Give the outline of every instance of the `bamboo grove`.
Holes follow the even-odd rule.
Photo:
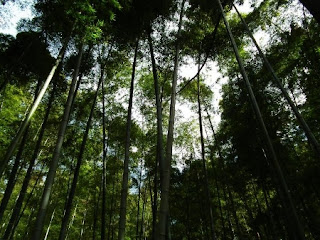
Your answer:
[[[33,19],[20,19],[17,36],[0,34],[0,239],[109,239],[209,240],[246,239],[268,240],[287,239],[320,239],[320,144],[320,89],[320,10],[315,0],[252,0],[249,12],[243,13],[237,9],[249,1],[215,0],[166,0],[158,1],[136,0],[34,0]],[[2,11],[0,17],[6,21],[10,13]],[[220,87],[221,99],[214,90]],[[11,0],[3,0],[2,6],[9,4]]]

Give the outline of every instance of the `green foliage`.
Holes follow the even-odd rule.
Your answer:
[[[213,208],[214,223],[217,239],[293,239],[286,211],[265,140],[254,113],[224,26],[221,21],[215,34],[214,30],[219,18],[218,8],[214,1],[191,0],[186,4],[181,35],[176,35],[177,10],[182,1],[110,0],[52,1],[38,0],[35,6],[35,18],[23,26],[39,31],[21,32],[15,37],[0,35],[0,156],[6,151],[33,99],[37,83],[43,83],[53,64],[53,57],[60,49],[60,42],[73,30],[67,53],[50,89],[55,89],[53,105],[41,145],[41,151],[34,167],[24,203],[25,209],[16,228],[13,239],[24,239],[30,237],[50,160],[54,150],[59,126],[65,106],[68,86],[76,64],[75,49],[83,41],[85,48],[81,65],[81,81],[72,108],[64,141],[45,223],[45,231],[49,226],[50,216],[55,212],[50,228],[48,239],[58,239],[67,194],[70,188],[81,143],[97,86],[103,68],[104,76],[107,147],[106,232],[109,240],[117,238],[127,119],[128,96],[132,71],[133,45],[138,38],[140,47],[136,74],[129,168],[129,189],[127,209],[126,239],[136,239],[136,225],[140,238],[152,239],[153,202],[158,203],[158,212],[161,195],[159,169],[157,162],[157,132],[154,83],[146,35],[150,33],[153,41],[162,105],[164,145],[165,147],[175,46],[179,41],[181,59],[202,63],[216,61],[222,75],[229,80],[221,87],[222,98],[218,107],[213,104],[213,90],[204,75],[200,73],[200,97],[204,130],[205,158],[209,180],[210,202]],[[319,192],[319,161],[298,123],[249,40],[239,19],[233,12],[228,12],[228,18],[253,89],[282,168],[305,232],[306,239],[318,239],[320,219]],[[264,31],[270,38],[263,49],[282,82],[289,90],[317,139],[320,137],[319,114],[320,109],[319,90],[320,29],[318,24],[307,15],[289,18],[281,12],[287,8],[300,9],[290,1],[266,0],[252,2],[253,9],[243,16],[254,33]],[[170,228],[172,239],[210,239],[208,205],[200,149],[197,97],[197,79],[193,79],[179,94],[177,100],[180,105],[189,107],[193,115],[185,120],[185,111],[177,112],[174,139],[173,165],[171,171],[170,202]],[[68,228],[68,239],[100,239],[101,217],[102,141],[102,96],[99,92],[87,141]],[[4,232],[22,185],[50,96],[47,92],[30,127],[29,137],[22,156],[22,161],[13,192],[0,227],[0,239]],[[205,106],[213,116],[212,108],[221,112],[221,120],[213,134],[205,112]],[[0,200],[3,195],[14,158],[12,158],[0,182]],[[179,90],[188,78],[179,78]],[[227,11],[231,10],[231,1],[224,1]]]

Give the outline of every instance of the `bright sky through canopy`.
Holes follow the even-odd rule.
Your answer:
[[[9,34],[14,36],[18,33],[17,29],[17,25],[20,19],[26,18],[31,20],[32,16],[32,10],[33,0],[24,0],[22,1],[9,1],[4,5],[0,4],[0,32],[5,34]]]

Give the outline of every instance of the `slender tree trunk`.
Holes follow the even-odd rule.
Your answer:
[[[220,146],[217,141],[217,139],[213,125],[207,108],[205,104],[205,111],[206,111],[210,126],[210,127],[212,131],[216,147],[217,147],[219,159],[219,162],[218,162],[220,166],[219,166],[221,171],[224,171],[224,164],[221,150]],[[226,203],[227,201],[226,189],[225,178],[223,174],[222,181],[222,186],[223,194],[225,201]],[[232,238],[234,238],[234,233],[230,219],[229,209],[228,211],[227,209],[227,219],[229,227],[230,233],[232,234]],[[213,166],[214,171],[215,169],[215,167]],[[213,164],[213,162],[211,163]]]
[[[27,236],[29,235],[31,222],[33,216],[35,212],[35,208],[33,208],[32,207],[31,212],[28,218],[26,227],[25,228],[25,233],[22,239],[28,239]],[[13,239],[13,236],[14,234],[11,235]]]
[[[153,202],[151,199],[152,208],[152,212],[153,216],[152,221],[152,239],[155,240],[156,238],[157,217],[158,203],[158,173],[157,175],[158,169],[158,164],[159,164],[158,160],[156,160],[155,165],[154,171],[155,171],[154,175],[153,188]],[[151,181],[150,184],[150,195],[152,199]],[[156,154],[159,155],[159,153]],[[150,181],[150,178],[149,179]],[[161,180],[160,181],[161,183]]]
[[[41,147],[41,143],[44,135],[44,133],[47,123],[53,102],[56,89],[56,82],[55,82],[53,86],[53,88],[50,95],[48,104],[42,125],[39,134],[33,154],[30,160],[30,162],[21,188],[20,193],[15,205],[10,219],[4,235],[3,237],[4,239],[8,239],[10,235],[13,230],[16,220],[17,221],[27,190],[30,181],[33,168]],[[57,81],[58,79],[55,80]]]
[[[183,17],[185,0],[183,0],[181,6],[179,23],[178,24],[178,29],[176,42],[175,55],[173,77],[171,91],[171,97],[170,110],[168,130],[167,139],[166,152],[166,156],[161,172],[162,172],[161,193],[160,209],[159,226],[158,231],[159,229],[159,240],[164,240],[168,237],[169,215],[169,197],[170,177],[171,163],[172,157],[173,139],[174,125],[175,117],[176,95],[177,80],[178,76],[179,58],[180,47],[179,40],[181,32],[182,22]]]
[[[28,135],[28,130],[29,126],[28,126],[25,132],[18,151],[15,161],[10,174],[4,195],[1,201],[0,210],[0,222],[1,222],[6,208],[15,185],[17,172],[19,167],[21,158]]]
[[[202,238],[206,239],[206,240],[210,238],[210,234],[208,232],[208,225],[209,227],[207,216],[205,212],[205,208],[206,208],[204,199],[205,197],[200,194],[198,195],[199,201],[200,215],[201,225],[200,223],[202,230]],[[201,188],[201,184],[202,184],[200,180],[199,174],[197,171],[197,184],[199,187],[199,191]]]
[[[108,231],[108,235],[107,239],[110,240],[111,232],[112,221],[113,213],[113,204],[114,200],[115,188],[115,177],[114,177],[112,185],[112,193],[111,197],[110,210],[109,218]]]
[[[121,193],[120,212],[119,229],[118,236],[118,240],[124,240],[125,236],[126,219],[127,201],[128,188],[129,172],[129,159],[130,137],[131,123],[132,107],[133,99],[134,83],[136,66],[138,49],[138,43],[139,41],[137,39],[135,47],[134,59],[132,69],[130,92],[128,111],[127,119],[126,136],[125,152],[124,167]]]
[[[152,30],[150,25],[150,29],[148,35],[148,40],[151,58],[152,64],[152,69],[154,82],[155,96],[156,100],[157,122],[157,153],[155,166],[154,187],[154,197],[153,208],[155,213],[153,217],[152,228],[152,238],[155,239],[156,237],[156,219],[158,192],[158,163],[160,167],[160,183],[162,182],[163,176],[162,177],[164,161],[163,144],[163,138],[162,115],[162,109],[160,96],[159,89],[159,83],[156,64],[155,60],[153,47],[151,35]]]
[[[43,171],[44,165],[42,165],[40,172],[38,175],[36,180],[26,201],[23,208],[22,209],[20,213],[17,218],[17,219],[12,228],[12,233],[8,239],[12,239],[14,235],[15,230],[18,225],[21,218],[23,217],[24,213],[24,212],[29,205],[31,198],[32,197],[36,198],[38,196],[34,196],[33,194],[40,179],[43,175]],[[30,224],[29,224],[31,220],[28,220],[28,225],[27,223],[28,230],[28,234],[29,232]],[[31,214],[30,215],[30,216],[32,220],[33,216],[34,209],[33,209]],[[4,239],[6,239],[5,237]]]
[[[105,98],[104,83],[104,79],[102,82],[102,100],[103,114],[102,118],[103,132],[103,157],[102,161],[103,161],[102,181],[102,198],[101,227],[101,240],[105,240],[106,236],[106,183],[107,185],[106,176],[106,159],[107,153],[106,134],[106,128],[105,109]],[[102,78],[103,76],[104,69],[102,69],[101,74]],[[101,68],[104,68],[102,65]]]
[[[97,98],[101,84],[103,80],[103,74],[101,74],[99,81],[90,112],[90,114],[87,122],[85,131],[81,145],[79,154],[74,172],[74,175],[69,194],[66,205],[65,212],[61,225],[61,227],[59,235],[59,240],[64,240],[66,236],[66,232],[68,223],[72,208],[73,198],[74,198],[78,180],[83,157],[89,132],[91,125],[94,109],[96,104]]]
[[[101,190],[102,186],[99,187],[98,199],[96,199],[95,204],[93,220],[93,232],[92,239],[95,240],[96,236],[96,227],[98,219],[98,211],[100,200],[102,190],[101,192]]]
[[[70,222],[66,231],[67,232],[66,236],[66,240],[68,237],[69,231],[71,227],[73,224],[74,220],[76,216],[78,205],[78,204],[77,202],[73,213],[72,218]]]
[[[261,214],[263,213],[261,204],[258,198],[258,192],[253,182],[251,182],[252,188],[253,188],[253,192],[256,202],[258,209],[258,213]],[[265,222],[263,225],[263,229],[265,233],[266,237],[266,239],[270,240],[270,235],[268,230],[267,225]]]
[[[42,197],[39,210],[37,216],[34,230],[32,236],[33,240],[40,240],[43,228],[43,226],[50,197],[56,171],[64,137],[71,109],[71,105],[75,88],[77,78],[79,71],[82,56],[83,48],[83,43],[80,44],[77,60],[77,65],[74,72],[72,81],[69,92],[67,101],[64,112],[63,119],[60,126],[58,137],[56,145],[50,165],[49,172],[48,172]]]
[[[223,193],[224,199],[226,203],[227,209],[227,217],[229,228],[230,233],[231,235],[231,239],[234,239],[235,237],[235,235],[231,220],[230,212],[229,208],[228,204],[229,206],[230,199],[228,199],[226,192],[226,186],[227,185],[223,184]]]
[[[70,34],[70,35],[66,40],[63,45],[63,46],[60,51],[55,63],[50,72],[42,88],[32,106],[28,114],[22,123],[15,137],[12,141],[6,153],[1,162],[0,167],[0,177],[2,177],[3,172],[9,161],[17,145],[20,140],[30,121],[33,115],[40,103],[53,77],[55,72],[63,58],[66,49],[68,44],[71,33]]]
[[[142,159],[141,157],[140,164],[139,180],[138,187],[138,194],[137,209],[136,226],[136,240],[140,239],[139,238],[139,225],[140,209],[140,205],[141,193],[141,189],[142,173]]]
[[[87,212],[87,208],[86,208],[84,213],[81,225],[80,235],[79,239],[81,240],[83,237],[85,228],[85,224]]]
[[[231,191],[229,186],[226,186],[228,192],[229,198],[231,205],[232,214],[236,224],[237,232],[238,232],[237,234],[240,240],[242,237],[242,231],[239,223],[239,219],[237,214],[234,202],[233,195]]]
[[[30,126],[30,122],[27,126],[22,139],[15,161],[10,174],[4,195],[1,202],[0,209],[0,223],[2,220],[3,215],[8,203],[15,185],[17,175],[20,164],[21,159],[24,149],[28,135],[28,133]],[[36,99],[40,86],[40,80],[38,80],[34,95],[34,101],[35,103]]]
[[[252,229],[252,233],[254,233],[256,237],[254,237],[258,240],[260,239],[260,231],[259,227],[255,221],[255,220],[252,209],[250,207],[248,204],[247,199],[246,193],[240,193],[240,196],[239,196],[244,205],[244,207],[246,210],[246,211],[251,223],[252,223],[251,227]],[[249,235],[245,237],[248,238],[250,233],[247,228],[247,233]],[[246,223],[247,222],[245,219],[245,218],[246,217],[242,216]]]
[[[224,219],[223,214],[221,202],[220,190],[218,182],[218,178],[216,168],[214,162],[214,160],[211,152],[211,162],[213,170],[213,172],[215,180],[215,185],[217,193],[219,208],[221,221],[222,225],[223,233],[223,239],[226,239],[226,228]]]
[[[198,73],[197,82],[197,91],[198,109],[198,113],[199,127],[201,143],[201,153],[202,161],[203,173],[204,183],[206,190],[207,204],[209,212],[211,239],[215,240],[216,238],[214,223],[212,209],[210,192],[209,188],[209,184],[207,172],[205,156],[205,150],[203,133],[202,118],[201,108],[200,93],[200,76]],[[198,70],[200,70],[200,52],[199,54]]]
[[[152,187],[150,173],[149,171],[148,177],[149,189],[150,201],[152,213],[152,240],[155,240],[157,236],[156,235],[156,228],[157,214],[157,209],[154,207],[156,206],[154,202],[154,198],[152,194]],[[157,182],[154,178],[153,184],[154,182],[154,185],[156,181]],[[154,187],[153,190],[155,189]]]
[[[144,231],[145,227],[144,224],[145,226],[144,219],[145,213],[146,201],[147,203],[146,194],[147,196],[146,191],[147,191],[145,187],[143,193],[143,202],[142,213],[141,220],[140,229],[139,240],[143,240],[142,239],[144,235]]]
[[[47,240],[51,226],[55,213],[55,209],[54,209],[50,219],[50,221],[45,235],[44,240]]]
[[[304,232],[295,208],[292,198],[285,179],[282,170],[280,166],[270,137],[261,114],[260,109],[258,105],[250,83],[247,75],[235,41],[230,29],[228,22],[225,16],[223,8],[221,4],[220,0],[216,0],[218,4],[223,17],[224,22],[233,47],[236,58],[238,63],[245,83],[249,93],[250,99],[252,104],[258,121],[260,125],[266,140],[269,151],[270,156],[273,161],[273,164],[284,196],[285,200],[288,204],[290,211],[289,211],[291,216],[289,218],[291,222],[291,231],[294,232],[298,239],[305,240]]]
[[[238,15],[241,20],[243,25],[248,33],[249,37],[251,38],[259,53],[259,54],[263,60],[266,67],[269,71],[271,74],[273,78],[275,83],[277,84],[286,100],[287,101],[300,124],[306,135],[309,141],[312,145],[317,153],[318,157],[320,157],[320,146],[317,140],[306,122],[293,101],[290,97],[287,89],[285,89],[279,78],[277,76],[275,72],[270,63],[263,52],[262,51],[254,37],[245,21],[242,17],[235,5],[233,5]],[[319,18],[320,16],[320,11],[319,13]]]
[[[266,183],[262,182],[262,189],[264,197],[265,203],[266,203],[266,207],[269,223],[271,229],[270,234],[271,232],[271,238],[274,240],[276,240],[277,239],[276,234],[277,236],[277,232],[275,226],[275,222],[273,216],[272,210],[270,208],[268,198],[266,192],[265,184]]]

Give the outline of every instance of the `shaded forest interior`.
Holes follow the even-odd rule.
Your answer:
[[[20,19],[17,36],[0,33],[0,239],[39,239],[166,240],[218,240],[238,239],[273,240],[286,239],[291,240],[320,239],[320,91],[320,10],[316,0],[124,0],[33,0],[33,19]],[[1,0],[2,8],[12,3],[23,5],[29,1],[21,0]],[[0,18],[7,22],[14,12],[0,9]]]

